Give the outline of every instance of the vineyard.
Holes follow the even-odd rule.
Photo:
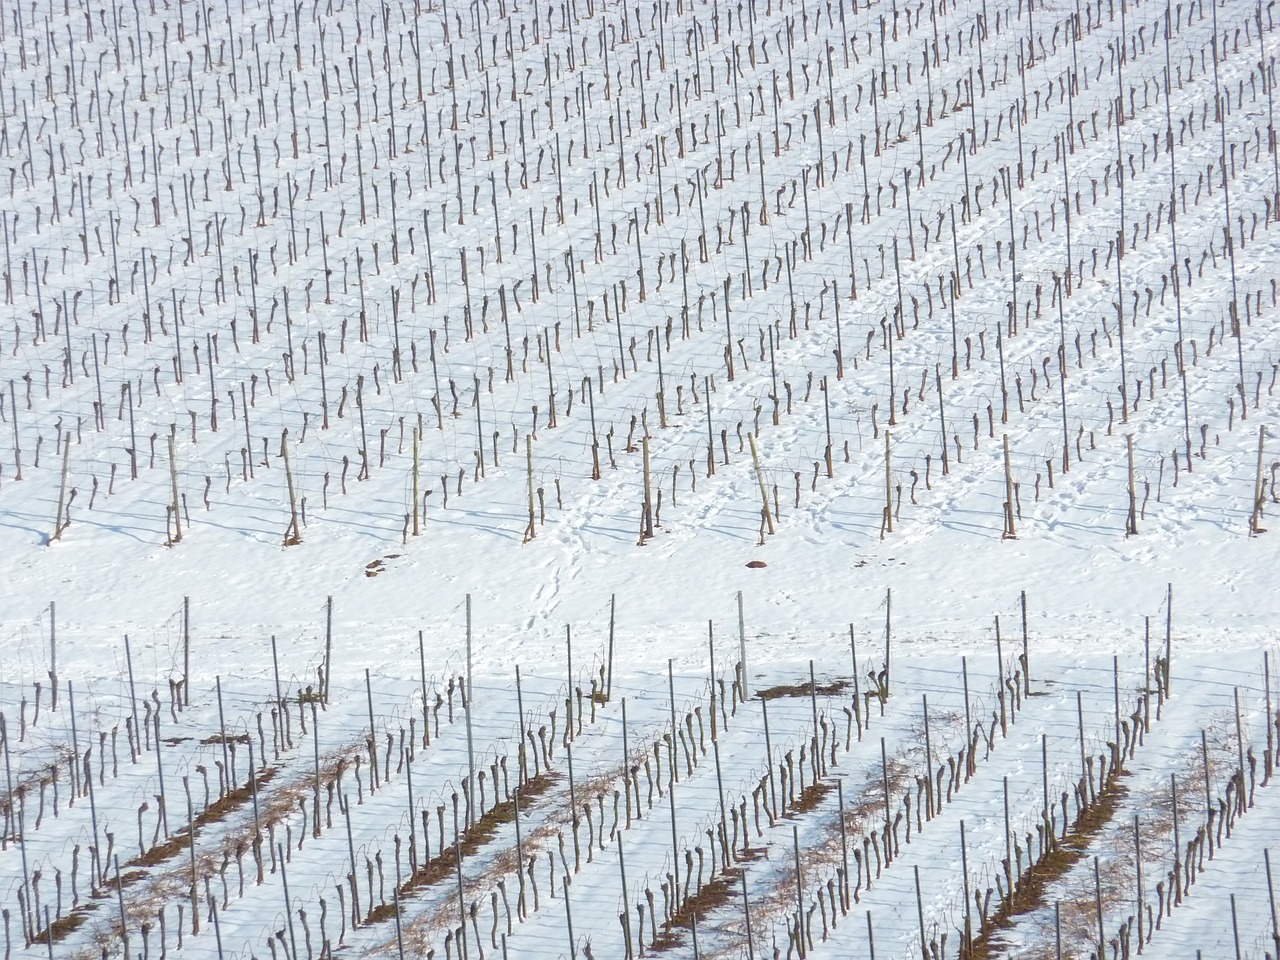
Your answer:
[[[66,3],[0,11],[0,169],[8,167],[0,351],[0,720],[5,768],[0,886],[6,960],[11,957],[551,957],[996,957],[1280,957],[1270,852],[1280,717],[1271,687],[1280,612],[1274,588],[1280,292],[1271,257],[1280,217],[1274,10],[1250,3],[1008,2],[431,2]]]

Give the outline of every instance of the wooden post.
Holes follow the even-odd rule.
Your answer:
[[[570,624],[565,624],[566,650],[566,698],[568,702],[565,719],[566,723],[566,742],[571,742],[575,739],[574,732],[574,676],[572,656],[572,638]],[[573,793],[571,776],[571,798]],[[571,804],[572,808],[577,804]]]
[[[588,400],[592,437],[592,480],[599,480],[601,476],[599,453],[598,432],[595,418],[594,403],[594,384],[591,377],[587,376],[583,381]],[[600,388],[603,390],[603,380]]]
[[[997,651],[998,678],[998,690],[997,694],[1000,707],[1000,719],[1002,736],[1007,738],[1007,703],[1008,699],[1005,687],[1005,677],[1002,647],[1002,640],[999,615],[995,619],[995,635]]]
[[[417,537],[420,533],[420,507],[419,484],[419,444],[420,438],[419,429],[416,425],[412,430],[413,453],[412,485],[413,507],[413,534]]]
[[[1009,253],[1011,273],[1011,307],[1008,330],[1009,337],[1016,336],[1018,331],[1018,313],[1019,309],[1018,292],[1018,279],[1019,275],[1016,263],[1016,240],[1014,230],[1012,199],[1012,179],[1007,166],[1000,169],[1003,185],[1007,200],[1009,231]],[[1019,144],[1021,141],[1021,125],[1019,124],[1018,130]]]
[[[629,901],[623,847],[623,837],[620,832],[617,839],[623,910],[621,915],[624,934],[624,947],[626,960],[632,960],[634,955],[631,940],[631,932],[629,916]],[[624,764],[624,778],[628,772]],[[629,796],[630,786],[626,787]],[[641,939],[644,933],[641,929]]]
[[[1031,694],[1030,687],[1029,654],[1027,610],[1026,590],[1021,590],[1020,595],[1021,620],[1023,647],[1022,663],[1024,682],[1024,693],[1028,698]]]
[[[130,448],[129,446],[131,479],[137,480],[137,453],[136,430],[134,411],[134,400],[131,381],[126,381],[124,385],[128,400],[128,405],[130,417]],[[253,477],[251,450],[249,460],[251,478]],[[247,415],[247,404],[246,407],[246,440],[248,440]],[[243,402],[243,383],[241,387]],[[15,424],[16,422],[16,407],[15,412]]]
[[[1136,884],[1138,927],[1138,950],[1140,954],[1144,952],[1145,938],[1145,923],[1144,898],[1141,842],[1139,824],[1139,815],[1135,813],[1133,822],[1134,832],[1134,845],[1136,872]]]
[[[1232,223],[1229,178],[1224,177],[1221,184],[1224,210],[1224,238],[1231,282],[1231,300],[1229,304],[1229,315],[1232,335],[1236,339],[1239,379],[1235,387],[1241,401],[1241,419],[1246,422],[1248,405],[1245,390],[1243,351],[1243,326],[1239,323],[1235,247],[1231,227]],[[1218,50],[1217,14],[1216,7],[1212,7],[1213,36],[1211,44],[1214,87],[1215,113],[1219,124],[1221,147],[1220,157],[1225,161],[1228,151],[1225,129],[1229,100],[1224,100],[1219,79],[1218,63],[1219,57],[1225,55],[1225,50]]]
[[[642,545],[649,539],[653,537],[653,520],[651,486],[649,440],[647,435],[642,438],[643,482],[643,512],[640,536],[640,544]]]
[[[529,518],[523,541],[528,542],[536,537],[535,513],[535,487],[533,467],[532,435],[527,433],[526,438],[527,472],[528,502],[528,512]]]
[[[232,790],[230,756],[223,709],[223,702],[220,681],[220,676],[215,676],[215,685],[219,722],[219,737],[221,744],[226,783],[226,793],[230,794]],[[159,751],[159,745],[157,741],[157,754]]]
[[[1137,506],[1134,476],[1133,443],[1133,434],[1126,434],[1127,467],[1128,508],[1127,513],[1126,536],[1137,535]]]
[[[740,660],[739,664],[740,674],[741,697],[744,702],[750,697],[745,639],[744,599],[742,591],[737,591],[737,599],[740,648]]]
[[[430,717],[428,708],[427,683],[425,664],[424,632],[421,628],[418,632],[420,669],[420,692],[422,699],[423,727],[422,745],[424,750],[430,743]],[[327,692],[330,669],[326,668],[326,703],[328,696]],[[523,737],[524,731],[522,726],[520,733],[521,748],[523,751]],[[326,664],[330,659],[326,654]]]
[[[816,681],[814,663],[812,658],[809,662],[810,684],[810,695],[813,720],[813,727],[812,740],[814,753],[820,753],[820,728],[816,697]],[[814,769],[820,774],[822,765],[817,764]]]
[[[68,434],[65,442],[57,511],[54,531],[48,542],[51,543],[60,538],[61,534],[69,522],[69,516],[64,520],[65,513],[64,508],[68,477],[71,440]],[[55,683],[53,688],[55,699],[57,687]],[[172,450],[172,437],[169,444]]]
[[[1060,287],[1058,291],[1059,327],[1060,338],[1059,347],[1059,374],[1063,436],[1062,473],[1068,473],[1070,468],[1068,420],[1066,394],[1066,372],[1067,368],[1066,353],[1064,299]],[[1068,271],[1068,293],[1070,275]]]
[[[1206,807],[1206,814],[1213,809],[1212,802],[1212,793],[1206,732],[1202,727],[1201,736],[1201,752],[1204,792]],[[1215,850],[1213,831],[1207,831],[1210,859],[1213,858]]]
[[[841,887],[841,900],[843,909],[847,911],[849,902],[849,866],[848,845],[845,818],[845,812],[843,794],[843,778],[836,778],[841,849],[843,873]]]
[[[893,492],[891,466],[891,438],[890,431],[886,429],[885,434],[885,515],[881,530],[889,533],[893,533]]]
[[[312,834],[313,838],[318,838],[321,834],[321,802],[318,716],[314,698],[310,704],[312,714],[313,738],[313,822]],[[410,815],[409,827],[413,831],[413,821]],[[250,777],[255,776],[250,762]],[[412,793],[412,786],[410,781],[409,791],[411,799]],[[304,704],[300,703],[300,710],[304,708]],[[412,814],[412,803],[410,803],[410,814]]]
[[[1001,385],[1002,413],[1001,418],[1002,425],[1008,423],[1008,394],[1005,370],[1002,329],[998,321],[996,335],[996,342],[999,366]]]
[[[17,833],[21,856],[23,873],[22,888],[24,895],[24,912],[32,909],[32,900],[25,841],[26,837],[26,830],[22,829]],[[0,714],[0,738],[3,742],[6,773],[6,793],[8,797],[13,798],[13,785],[10,742],[3,714]],[[29,918],[24,921],[24,929],[34,927]],[[97,833],[95,824],[95,845],[97,842]],[[92,785],[91,788],[91,802],[92,806]],[[90,776],[90,786],[93,781]]]
[[[189,706],[190,684],[191,679],[190,668],[190,639],[189,618],[190,605],[188,596],[184,596],[183,601],[183,686],[182,706]]]
[[[1175,903],[1180,904],[1182,900],[1182,868],[1178,800],[1176,774],[1170,773],[1172,816],[1172,824],[1174,839],[1173,849],[1174,861],[1175,885],[1171,895],[1175,896]]]
[[[671,830],[673,879],[672,884],[672,902],[679,902],[678,855],[676,816],[676,809],[674,793],[674,787],[677,780],[678,765],[676,755],[676,743],[674,735],[669,745],[668,798]],[[669,659],[669,680],[671,676],[671,663]],[[673,718],[673,732],[675,727]]]
[[[1098,927],[1098,956],[1103,958],[1106,954],[1106,946],[1101,892],[1099,860],[1095,855],[1093,865],[1095,884],[1095,896],[1096,916]]]
[[[823,396],[826,437],[826,444],[824,450],[824,457],[826,469],[826,475],[829,479],[833,477],[832,449],[833,443],[832,439],[828,383],[828,378],[824,375],[820,383],[820,389]]]
[[[1150,647],[1150,617],[1146,616],[1144,620],[1144,680],[1142,701],[1144,710],[1143,728],[1145,732],[1150,732],[1150,698],[1151,688]]]
[[[1238,687],[1233,687],[1235,721],[1237,736],[1238,762],[1237,775],[1242,786],[1244,782],[1245,760],[1245,753]]]
[[[897,238],[895,237],[893,243],[894,263],[897,288],[897,303],[887,336],[888,353],[889,417],[888,422],[890,426],[896,426],[896,406],[894,344],[895,340],[902,335],[900,325],[904,324],[905,318],[902,294]]]
[[[1258,449],[1255,484],[1249,532],[1251,536],[1260,534],[1266,531],[1260,526],[1263,509],[1264,498],[1263,467],[1265,432],[1265,425],[1259,425],[1258,438]],[[64,486],[65,484],[65,467],[64,469]]]
[[[1041,734],[1042,758],[1042,821],[1046,832],[1044,841],[1046,848],[1052,839],[1052,833],[1050,813],[1049,784],[1049,779],[1047,753],[1047,734]]]
[[[277,843],[278,857],[282,881],[282,885],[285,902],[285,909],[290,945],[290,952],[297,957],[296,944],[296,939],[293,922],[292,900],[289,891],[285,865],[286,861],[284,856],[283,845]]]
[[[375,791],[378,780],[377,755],[377,734],[375,722],[371,689],[370,670],[365,668],[368,712],[370,727],[370,752],[371,792]]]
[[[882,735],[881,740],[882,770],[882,777],[883,799],[885,823],[886,831],[890,828],[892,821],[890,809],[889,788],[887,770],[887,748],[885,739]],[[887,848],[891,844],[886,844]]]
[[[301,543],[300,527],[298,518],[297,503],[292,471],[287,450],[287,427],[281,438],[281,454],[284,462],[291,515],[290,524],[286,531],[283,545],[287,547]],[[175,494],[176,492],[176,474],[175,476]],[[172,449],[172,437],[170,443]]]
[[[836,348],[837,380],[843,380],[844,374],[844,363],[840,317],[840,298],[838,294],[838,286],[833,278],[832,285],[832,292],[835,318]],[[846,204],[846,209],[850,208],[851,204]]]
[[[546,359],[548,383],[548,398],[549,410],[547,428],[554,429],[557,425],[557,420],[555,398],[555,385],[552,366],[552,350],[551,341],[546,326],[543,330],[544,347],[546,352]]]
[[[241,402],[245,439],[245,450],[250,479],[254,479],[254,459],[250,432],[249,413],[249,405],[247,401],[244,383],[240,382],[240,389]],[[136,480],[136,449],[131,452],[134,476]],[[132,412],[131,413],[131,445],[136,448],[136,444],[132,438]],[[209,362],[210,370],[213,370],[212,357],[211,353],[207,358]],[[130,401],[132,411],[132,395]],[[363,455],[363,441],[362,443],[362,457]]]
[[[465,597],[465,612],[466,632],[465,636],[466,654],[466,693],[465,715],[468,758],[468,784],[467,823],[468,829],[477,818],[472,815],[473,804],[472,798],[476,796],[476,782],[472,717],[474,707],[472,678],[473,674],[472,663],[473,632],[472,627],[472,598],[469,592]],[[497,790],[496,781],[493,788]]]
[[[662,429],[666,429],[667,425],[666,415],[665,382],[662,361],[662,340],[660,328],[655,328],[656,355],[658,379],[658,389],[656,394],[659,416],[659,424]]]
[[[178,487],[178,480],[176,464],[175,441],[172,431],[168,438],[168,446],[171,484],[172,509],[174,517],[174,532],[172,537],[171,544],[177,543],[182,540],[181,515],[181,505]],[[212,365],[212,356],[207,359]]]
[[[20,439],[18,430],[16,393],[14,380],[10,379],[9,383],[10,397],[10,413],[13,423],[13,442],[15,470],[15,480],[22,480]],[[99,404],[101,409],[101,400]]]
[[[965,824],[963,819],[960,819],[960,838],[962,873],[962,879],[965,907],[961,957],[969,957],[972,947],[972,925],[971,902],[969,883],[969,873],[967,863],[967,846],[965,834]]]
[[[522,686],[520,668],[519,664],[516,664],[515,669],[517,704],[520,721],[521,745],[520,752],[520,773],[519,782],[521,786],[528,780],[526,770],[527,762],[525,758],[524,737],[527,731],[526,721],[523,706]],[[518,820],[518,802],[517,804],[517,822]],[[534,758],[536,766],[536,750]]]
[[[762,714],[766,751],[766,768],[768,772],[770,795],[770,804],[769,809],[773,811],[776,818],[778,812],[775,778],[775,773],[772,761],[773,756],[772,752],[767,710],[767,698],[761,697]]]
[[[707,457],[707,477],[715,476],[715,464],[714,441],[710,393],[711,391],[709,376],[704,376],[704,398],[706,406],[708,438]]]
[[[948,438],[946,429],[945,408],[940,370],[935,372],[939,409],[941,434],[940,438],[942,467],[944,477],[949,474]]]
[[[519,896],[517,906],[517,917],[523,919],[527,916],[525,889],[525,869],[526,863],[523,856],[523,849],[522,834],[520,824],[520,798],[521,786],[519,783],[513,793],[513,821],[516,837],[517,862],[519,866],[517,873],[519,880]]]
[[[771,324],[768,328],[768,340],[771,382],[772,388],[769,398],[773,401],[772,422],[774,426],[780,426],[780,406],[775,353],[775,329]]]
[[[1081,779],[1087,775],[1085,736],[1084,721],[1082,699],[1082,691],[1076,690],[1080,759],[1081,763],[1080,772]]]
[[[1231,893],[1229,896],[1233,936],[1236,960],[1243,960],[1239,934],[1235,893]]]
[[[926,780],[925,798],[926,802],[926,820],[931,820],[935,812],[933,771],[929,716],[927,701],[927,694],[922,694],[922,710],[924,725]]]
[[[890,686],[890,662],[891,640],[891,588],[886,588],[885,614],[885,646],[884,669],[885,676],[884,683],[884,690],[887,696]]]
[[[1004,471],[1005,477],[1006,506],[1005,528],[1002,539],[1016,539],[1016,532],[1014,516],[1014,495],[1010,461],[1009,438],[1007,433],[1002,435],[1003,441]]]
[[[480,479],[485,479],[484,436],[482,422],[482,410],[480,401],[481,393],[480,380],[478,374],[474,374],[476,429],[477,446],[476,453]],[[551,428],[555,426],[554,403],[552,404],[548,427]],[[550,352],[548,344],[548,362]]]
[[[405,957],[401,922],[401,914],[399,898],[399,888],[401,884],[399,860],[397,858],[396,867],[397,877],[395,886],[393,886],[393,901],[398,960],[404,960]]]
[[[917,863],[913,868],[916,894],[919,930],[921,945],[922,957],[927,958],[929,953],[925,932],[924,921],[922,896],[919,873],[919,866]]]
[[[1266,712],[1267,741],[1266,754],[1267,758],[1264,771],[1264,780],[1270,780],[1275,761],[1275,740],[1273,730],[1274,715],[1272,711],[1272,699],[1269,660],[1269,652],[1264,650],[1264,685]],[[53,679],[53,674],[51,670],[51,679]]]
[[[324,672],[322,688],[320,692],[324,703],[329,704],[332,667],[332,627],[333,599],[331,595],[326,597],[326,622],[325,639]]]
[[[138,752],[141,752],[142,744],[142,733],[138,722],[137,709],[137,698],[132,665],[131,650],[128,634],[124,634],[124,642],[130,691],[130,710],[134,733],[138,740]],[[135,755],[133,762],[137,763]]]
[[[1013,855],[1012,849],[1013,843],[1013,834],[1010,823],[1009,792],[1008,775],[1002,777],[1003,789],[1003,803],[1005,854],[1003,865],[1005,880],[1005,893],[1006,905],[1012,906],[1014,896]]]
[[[606,687],[606,700],[611,698],[615,628],[616,594],[611,594],[610,601],[610,613],[608,643],[608,657]]]
[[[671,774],[673,782],[679,782],[678,766],[674,762],[674,751],[679,730],[676,717],[674,690],[673,658],[668,658],[669,701],[670,713],[672,754],[673,760],[671,767]],[[673,821],[673,858],[675,854],[674,821]]]
[[[803,891],[803,877],[798,837],[798,826],[793,823],[793,841],[794,863],[796,878],[797,916],[797,926],[798,940],[801,945],[800,954],[801,960],[806,956],[805,943],[805,917]]]
[[[770,536],[776,532],[769,504],[767,489],[760,464],[754,435],[748,433],[748,439],[762,499],[762,511]],[[830,444],[828,444],[827,451],[828,466],[830,464]],[[739,603],[741,603],[741,593],[739,593]],[[647,456],[647,439],[646,441],[646,458]]]
[[[1277,915],[1274,889],[1272,880],[1269,848],[1264,848],[1264,859],[1267,881],[1270,912],[1273,941],[1280,943],[1280,928],[1277,924]]]
[[[128,926],[123,897],[123,887],[118,859],[118,855],[113,856],[116,877],[117,899],[120,917],[124,956],[130,956]]]

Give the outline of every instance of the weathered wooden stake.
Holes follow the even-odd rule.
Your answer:
[[[1251,536],[1263,533],[1265,529],[1260,526],[1263,511],[1264,497],[1263,469],[1265,430],[1265,425],[1259,425],[1256,475],[1252,508],[1249,528]]]
[[[528,498],[528,508],[529,518],[524,537],[524,543],[536,538],[535,507],[535,487],[533,463],[532,434],[526,434],[527,476]]]
[[[1106,954],[1106,947],[1100,879],[1099,859],[1096,855],[1093,862],[1095,885],[1095,895],[1096,915],[1098,927],[1098,956],[1103,958]]]
[[[188,595],[183,597],[183,623],[182,627],[183,635],[183,671],[182,706],[189,706],[190,680],[190,604]]]
[[[1024,694],[1029,697],[1030,692],[1029,647],[1026,590],[1021,590],[1020,595],[1021,621],[1023,648],[1022,661],[1024,688]]]
[[[468,757],[468,797],[466,821],[468,829],[476,818],[472,813],[473,804],[470,798],[476,796],[477,783],[476,779],[472,717],[474,706],[472,677],[473,679],[472,655],[473,643],[472,598],[469,592],[465,597],[466,691],[465,715]]]
[[[1002,539],[1016,539],[1014,504],[1014,495],[1010,461],[1009,440],[1008,433],[1002,434],[1006,498],[1005,509],[1005,529]]]
[[[890,430],[885,430],[885,498],[884,518],[881,530],[893,533],[893,491],[891,465],[891,439]]]
[[[1127,511],[1126,536],[1137,535],[1137,504],[1134,473],[1133,434],[1126,434],[1128,507]]]
[[[419,454],[420,432],[416,425],[412,431],[413,458],[412,481],[413,513],[413,535],[417,537],[420,533],[421,500],[419,493],[419,483],[420,467]]]
[[[374,715],[371,687],[370,669],[366,667],[365,672],[368,713],[370,728],[370,778],[371,792],[376,792],[376,786],[378,782],[377,751],[377,734]]]
[[[762,511],[770,536],[776,532],[769,504],[767,489],[759,459],[754,434],[747,434],[762,499]],[[830,444],[828,444],[828,465],[830,465]],[[741,602],[741,593],[739,593],[739,602]]]
[[[1139,815],[1135,813],[1133,822],[1134,832],[1134,843],[1136,878],[1136,892],[1138,923],[1138,954],[1144,953],[1145,939],[1145,901],[1143,885],[1141,838],[1139,824]]]
[[[62,532],[69,523],[69,514],[64,523],[64,508],[68,476],[71,439],[69,435],[65,438],[65,444],[58,502],[57,516],[55,522],[55,530],[48,542],[50,543],[60,538]],[[56,684],[53,688],[56,699]]]
[[[1267,880],[1269,902],[1273,941],[1280,944],[1280,928],[1277,924],[1277,914],[1274,889],[1272,880],[1269,848],[1264,848],[1264,861]]]
[[[297,501],[292,470],[288,455],[287,444],[287,427],[281,438],[281,455],[284,462],[290,508],[291,519],[284,538],[283,545],[287,547],[301,543],[301,537],[297,506]],[[173,442],[171,437],[170,442],[171,447]],[[176,493],[176,479],[175,481],[175,495]]]

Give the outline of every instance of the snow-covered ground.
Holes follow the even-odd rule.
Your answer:
[[[0,355],[0,692],[6,769],[0,888],[8,956],[412,956],[853,956],[957,956],[968,924],[990,955],[1054,957],[1137,951],[1177,957],[1277,956],[1267,847],[1274,832],[1276,553],[1278,329],[1274,260],[1280,153],[1271,149],[1274,12],[1238,3],[685,3],[188,5],[145,0],[133,5],[12,6],[0,18],[0,170],[8,168]],[[1173,885],[1175,825],[1203,868],[1152,930]],[[1045,792],[1056,845],[995,926],[1004,885],[1044,852]],[[1215,835],[1242,766],[1247,810]],[[1142,726],[1141,742],[1105,782],[1102,763]],[[881,864],[886,802],[898,852]]]

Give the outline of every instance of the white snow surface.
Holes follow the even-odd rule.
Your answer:
[[[976,893],[998,908],[1007,850],[1023,871],[1045,809],[1074,847],[986,944],[994,957],[1085,957],[1136,953],[1175,958],[1280,956],[1273,900],[1280,555],[1268,527],[1277,499],[1280,342],[1275,264],[1280,182],[1273,118],[1274,11],[1242,3],[797,2],[303,3],[8,5],[0,16],[0,216],[6,253],[0,336],[0,703],[6,749],[0,884],[6,957],[627,957],[794,957],[879,957],[960,956]],[[1142,727],[1096,823],[1075,825],[1077,783]],[[1198,872],[1154,931],[1191,841]],[[879,869],[886,785],[901,849]],[[935,811],[915,826],[923,784],[949,767]],[[529,777],[521,802],[468,825],[467,798],[489,811]],[[1249,792],[1228,831],[1218,820],[1236,774]],[[810,790],[780,810],[783,768]],[[971,778],[958,751],[977,744]]]

